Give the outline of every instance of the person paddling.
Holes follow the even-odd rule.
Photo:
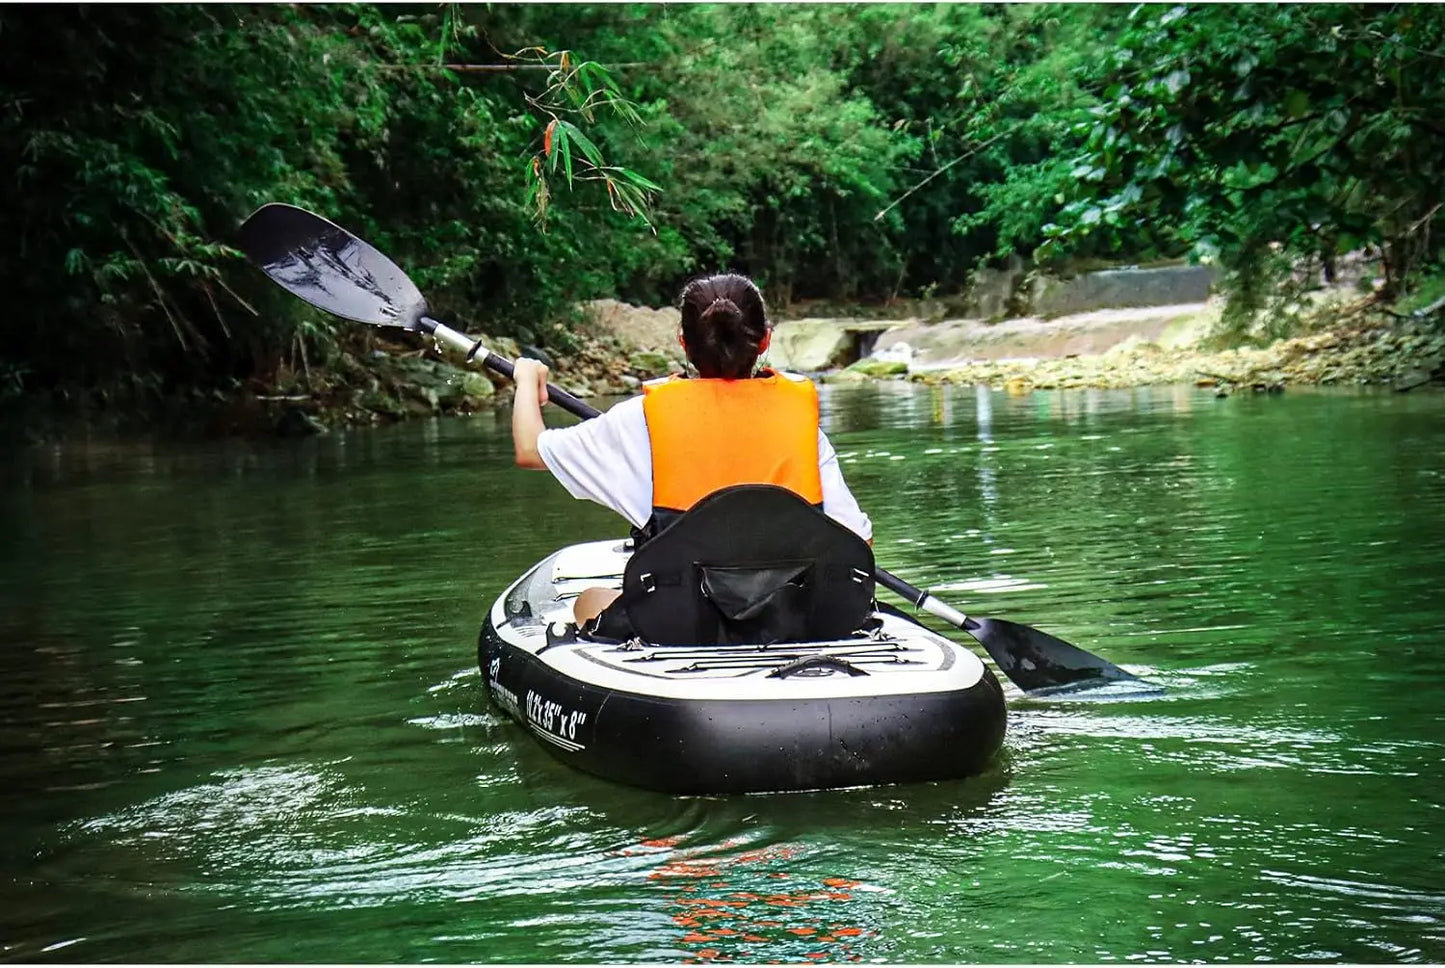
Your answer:
[[[516,389],[511,420],[517,466],[551,472],[574,498],[591,500],[619,513],[632,524],[638,543],[651,539],[706,495],[736,484],[772,484],[793,491],[871,544],[873,525],[845,484],[834,449],[820,426],[817,388],[806,378],[756,366],[772,337],[762,293],[752,281],[737,274],[719,274],[693,280],[680,293],[681,345],[698,377],[674,376],[644,384],[642,395],[621,402],[597,418],[565,428],[545,428],[540,407],[546,402],[547,366],[524,357],[514,361]],[[579,627],[597,617],[619,594],[615,589],[589,588],[578,597],[573,609]]]

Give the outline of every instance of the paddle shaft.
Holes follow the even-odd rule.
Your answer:
[[[909,601],[917,608],[921,609],[961,629],[972,633],[978,626],[967,616],[934,597],[928,592],[910,584],[882,568],[875,565],[875,576],[880,584]]]

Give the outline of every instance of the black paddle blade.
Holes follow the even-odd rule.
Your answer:
[[[382,253],[337,225],[309,211],[282,203],[268,203],[249,216],[240,228],[240,247],[247,257],[281,287],[323,311],[363,323],[414,329],[427,311],[426,301],[407,275]]]
[[[964,627],[985,649],[1002,672],[1026,693],[1070,687],[1088,687],[1123,681],[1148,685],[1144,681],[1101,658],[1035,628],[1004,620],[987,618],[977,619],[970,618]]]

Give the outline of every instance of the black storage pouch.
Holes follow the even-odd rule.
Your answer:
[[[726,565],[696,564],[700,592],[706,603],[699,611],[701,622],[713,619],[717,643],[766,643],[799,641],[806,638],[815,584],[813,578],[815,564],[814,560],[794,560],[752,564]],[[699,628],[699,641],[707,641],[712,629]]]

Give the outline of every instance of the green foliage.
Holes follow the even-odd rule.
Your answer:
[[[954,227],[964,233],[995,232],[995,254],[1030,253],[1046,240],[1045,229],[1078,180],[1092,175],[1070,158],[1070,148],[1085,127],[1098,98],[1090,91],[1098,65],[1108,59],[1124,22],[1126,7],[1095,5],[1072,8],[1045,6],[1012,8],[995,28],[993,45],[976,43],[957,49],[956,56],[967,65],[979,95],[969,120],[983,156],[974,167],[985,166],[977,192],[983,203],[977,212],[960,216]],[[1146,233],[1134,233],[1123,248],[1139,262],[1164,254]],[[1014,55],[1003,60],[991,56],[992,46],[1003,43]],[[1081,244],[1071,254],[1084,259],[1097,253]]]
[[[677,223],[705,265],[729,263],[760,278],[775,301],[830,295],[846,297],[887,284],[896,270],[888,261],[889,226],[872,222],[895,183],[894,169],[918,148],[913,140],[895,136],[864,97],[846,92],[843,78],[818,63],[817,41],[838,36],[830,24],[798,22],[747,45],[713,45],[686,62],[689,68],[665,77],[671,106],[685,105],[690,124],[659,127],[678,149],[667,174],[671,196],[687,208],[676,212]],[[696,9],[688,32],[727,33],[717,19],[737,16],[727,8]],[[731,75],[752,76],[753,83],[720,93],[708,78]],[[791,16],[814,21],[838,16],[829,8],[799,8]]]
[[[180,386],[222,384],[327,360],[353,330],[322,317],[269,287],[229,243],[243,216],[267,200],[287,201],[319,210],[366,235],[412,270],[417,282],[458,318],[533,338],[577,299],[607,290],[606,272],[559,272],[557,267],[582,261],[588,242],[574,235],[540,236],[531,220],[520,163],[540,129],[537,116],[506,82],[450,70],[451,58],[484,38],[453,9],[417,16],[369,6],[156,6],[9,8],[0,11],[0,36],[8,51],[0,67],[0,150],[9,172],[0,199],[13,218],[13,239],[0,264],[30,318],[12,321],[3,372],[37,390],[98,391],[101,400],[155,396]],[[623,197],[639,209],[646,178],[612,168],[635,191]],[[565,78],[542,91],[566,94]]]
[[[1339,255],[1370,245],[1383,253],[1388,297],[1439,252],[1439,237],[1429,232],[1445,182],[1445,129],[1438,120],[1445,108],[1445,16],[1439,7],[1408,5],[1139,6],[1096,83],[1103,85],[1074,168],[1079,183],[1048,232],[1047,250],[1124,251],[1139,244],[1141,224],[1151,237],[1218,260],[1230,272],[1235,336],[1244,336],[1250,321],[1299,260],[1313,258],[1329,266]]]
[[[1434,312],[1439,314],[1440,308],[1436,305],[1445,302],[1445,267],[1438,266],[1433,267],[1417,281],[1410,293],[1398,302],[1396,308],[1399,313],[1410,313],[1421,312],[1436,306]]]
[[[1229,336],[1266,338],[1259,312],[1291,303],[1302,259],[1329,269],[1341,254],[1368,246],[1384,256],[1387,295],[1409,294],[1442,254],[1435,222],[1445,181],[1445,15],[1432,5],[651,5],[200,5],[0,6],[0,197],[9,231],[0,269],[17,298],[0,360],[0,398],[46,393],[116,401],[287,380],[344,360],[369,335],[319,315],[271,287],[231,246],[236,225],[265,200],[303,204],[351,227],[405,265],[441,314],[463,326],[565,348],[578,301],[602,295],[661,305],[693,274],[730,267],[758,277],[774,306],[797,298],[863,302],[962,289],[980,264],[1006,256],[1139,262],[1188,254],[1220,262],[1232,296]]]
[[[635,104],[643,125],[625,129],[600,118],[595,134],[622,160],[666,188],[654,213],[657,238],[644,244],[630,238],[627,273],[618,277],[618,296],[650,302],[670,301],[687,275],[727,267],[756,275],[775,304],[796,296],[885,291],[895,284],[896,221],[877,225],[873,218],[898,180],[897,168],[917,150],[916,139],[897,131],[840,69],[863,36],[850,8],[782,5],[767,9],[739,6],[508,8],[519,15],[517,27],[547,44],[565,42],[606,63],[621,63],[615,71],[622,93]]]
[[[577,125],[561,116],[569,113],[595,123],[597,106],[606,106],[633,126],[641,123],[634,106],[619,94],[616,84],[604,67],[593,61],[574,62],[570,50],[549,54],[540,48],[522,52],[534,55],[538,64],[550,67],[546,88],[540,96],[527,98],[529,105],[550,118],[544,130],[542,151],[534,155],[527,169],[527,201],[535,207],[538,220],[544,227],[551,196],[548,178],[556,175],[560,159],[568,189],[574,188],[574,169],[580,166],[576,179],[602,181],[614,210],[646,220],[653,193],[661,190],[657,184],[631,169],[607,165],[597,145]]]

